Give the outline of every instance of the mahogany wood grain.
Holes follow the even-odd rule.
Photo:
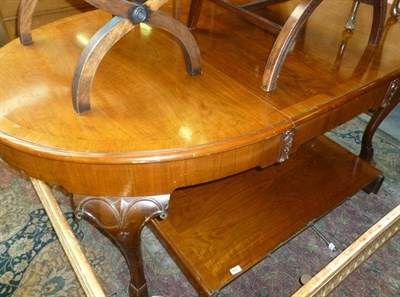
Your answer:
[[[336,14],[323,15],[330,1],[324,1],[307,26],[306,33],[289,55],[281,76],[281,86],[276,91],[266,94],[258,87],[263,63],[263,53],[274,41],[273,36],[233,17],[211,4],[206,5],[220,21],[202,24],[203,30],[192,31],[203,55],[204,75],[189,78],[182,69],[180,49],[168,34],[144,27],[134,30],[113,47],[100,66],[93,88],[94,104],[93,114],[77,117],[71,108],[70,85],[75,64],[88,39],[109,19],[109,15],[99,12],[94,12],[64,20],[35,31],[38,43],[25,50],[15,41],[1,49],[2,68],[1,77],[2,103],[2,156],[34,177],[65,186],[69,191],[82,194],[93,194],[138,196],[168,193],[179,187],[205,182],[242,171],[258,165],[266,166],[275,162],[277,134],[325,114],[324,124],[313,135],[322,133],[367,109],[379,107],[382,99],[371,95],[365,101],[353,99],[385,86],[399,74],[399,57],[393,52],[399,46],[398,25],[392,26],[382,47],[383,57],[372,57],[372,61],[358,61],[367,44],[369,29],[361,30],[369,24],[364,19],[365,12],[360,9],[359,30],[353,35],[339,69],[331,67],[341,41],[342,23]],[[195,176],[186,174],[188,163],[201,173]],[[359,63],[369,65],[363,72],[352,73],[355,67]],[[252,152],[245,161],[235,150]],[[327,116],[332,109],[336,110],[339,118]],[[240,44],[250,44],[244,52]],[[155,173],[162,179],[148,178]],[[15,73],[17,60],[20,75]],[[27,106],[37,111],[33,114]],[[140,50],[131,51],[132,46]],[[231,33],[224,33],[230,27]],[[348,104],[348,108],[339,108]],[[62,167],[66,172],[60,173]]]
[[[109,19],[109,15],[101,12],[93,12],[61,21],[35,31],[35,43],[27,49],[14,41],[0,50],[3,69],[1,82],[2,98],[10,98],[17,101],[2,100],[2,145],[2,157],[7,159],[17,167],[23,168],[29,175],[49,182],[63,185],[69,192],[94,195],[138,196],[171,193],[175,188],[212,180],[260,165],[274,164],[279,149],[280,133],[293,126],[289,119],[249,89],[212,66],[205,64],[206,74],[195,78],[187,75],[182,64],[182,51],[170,35],[144,26],[132,31],[111,50],[100,65],[92,89],[93,103],[91,115],[78,116],[73,112],[70,87],[76,62],[87,41]],[[23,76],[15,75],[15,60],[20,66],[18,70]],[[187,174],[188,168],[196,168],[196,174]],[[32,114],[30,107],[38,111]],[[220,163],[219,169],[213,167]],[[133,46],[139,50],[132,51]]]
[[[152,220],[152,227],[178,261],[188,277],[205,295],[210,296],[222,287],[262,259],[271,251],[302,229],[311,221],[329,211],[355,192],[376,179],[381,173],[366,162],[361,160],[327,138],[321,137],[303,145],[294,156],[284,163],[261,170],[252,170],[229,178],[198,186],[177,190],[172,194],[168,219],[162,221]],[[243,269],[239,274],[232,274],[230,270],[238,265]]]

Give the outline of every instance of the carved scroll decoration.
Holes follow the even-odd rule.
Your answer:
[[[293,127],[292,129],[285,131],[285,132],[282,137],[282,142],[280,151],[277,162],[279,163],[283,163],[285,161],[289,159],[290,151],[293,143],[294,133],[295,135],[295,130]]]
[[[131,278],[129,288],[129,295],[132,297],[148,297],[146,281],[144,275],[141,248],[141,232],[146,223],[153,218],[158,218],[163,219],[167,217],[167,212],[170,195],[163,195],[139,197],[102,197],[74,195],[73,200],[74,200],[76,216],[79,218],[83,218],[94,224],[107,233],[116,243],[126,258],[130,270]]]
[[[400,78],[397,78],[391,82],[386,95],[382,104],[381,107],[384,108],[388,107],[391,104],[392,100],[395,96],[400,87]]]

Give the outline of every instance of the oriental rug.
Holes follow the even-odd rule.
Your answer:
[[[314,275],[383,216],[400,203],[400,141],[379,130],[374,137],[375,165],[385,173],[385,181],[378,194],[357,193],[331,212],[271,253],[262,261],[221,290],[215,295],[226,297],[268,297],[289,296],[301,286],[299,279],[304,274]],[[10,167],[0,160],[0,297],[13,296],[39,297],[44,296],[76,297],[85,296],[28,178]],[[75,220],[72,212],[70,196],[55,186],[52,190],[76,236],[81,242],[84,251],[108,296],[122,297],[127,295],[127,286],[129,279],[127,265],[121,253],[106,236],[84,221]],[[400,296],[400,237],[398,233],[338,287],[333,291],[332,296],[354,297],[359,296],[374,296],[391,297]],[[142,233],[146,277],[151,294],[169,297],[196,297],[196,292],[148,228]],[[357,118],[329,132],[326,135],[357,154],[359,150],[365,123],[362,119]],[[329,249],[326,241],[331,242],[336,246],[335,252]]]

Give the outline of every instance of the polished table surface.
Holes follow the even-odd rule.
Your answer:
[[[142,24],[118,42],[106,55],[97,71],[91,91],[91,111],[80,116],[72,109],[71,82],[78,58],[91,36],[110,19],[110,15],[99,10],[61,20],[33,31],[34,44],[24,47],[16,40],[0,49],[0,138],[1,158],[31,176],[63,187],[71,193],[83,195],[133,197],[171,194],[175,189],[220,179],[258,166],[265,167],[284,160],[304,143],[370,109],[377,109],[382,106],[389,87],[400,75],[400,26],[393,20],[387,22],[381,44],[375,47],[367,46],[372,10],[367,4],[360,9],[357,27],[353,34],[342,32],[352,1],[323,1],[300,34],[285,62],[275,92],[266,92],[261,89],[261,79],[267,57],[276,36],[251,25],[211,3],[205,3],[198,27],[192,32],[199,46],[202,58],[202,75],[192,77],[186,73],[181,48],[172,36],[160,30]],[[272,7],[272,12],[286,14],[290,9],[291,2]],[[181,19],[185,19],[187,12],[187,2],[181,4]],[[172,4],[167,4],[162,10],[172,11]]]
[[[367,47],[369,28],[368,18],[360,18],[358,26],[348,43],[341,60],[338,55],[342,39],[343,24],[348,12],[348,3],[325,1],[311,18],[285,62],[276,91],[267,93],[260,89],[260,77],[270,48],[275,36],[242,21],[211,4],[205,7],[204,17],[200,19],[199,28],[193,31],[202,55],[203,75],[192,77],[186,74],[180,48],[174,39],[162,31],[142,26],[132,31],[109,52],[98,69],[92,89],[92,112],[79,116],[72,109],[70,86],[75,65],[82,50],[90,37],[111,17],[107,14],[96,11],[52,24],[34,31],[34,44],[25,48],[16,40],[1,49],[1,147],[17,147],[22,156],[13,162],[32,176],[64,186],[73,193],[131,196],[171,193],[175,188],[212,180],[253,167],[269,165],[276,161],[280,139],[277,135],[319,116],[351,99],[346,93],[355,92],[363,93],[372,84],[384,84],[398,75],[400,62],[398,24],[394,24],[387,32],[383,45],[372,49]],[[364,111],[379,104],[378,100],[366,103],[355,111],[350,107],[336,116],[340,119],[328,119],[320,126],[310,125],[306,132],[299,131],[295,138],[295,146],[322,133]],[[372,10],[367,7],[359,13],[372,14]],[[58,161],[49,164],[48,159]]]

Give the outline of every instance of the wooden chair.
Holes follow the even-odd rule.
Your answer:
[[[266,91],[273,91],[276,87],[279,74],[289,50],[296,39],[298,34],[308,19],[321,2],[323,0],[300,0],[298,4],[287,19],[283,26],[264,18],[254,11],[272,4],[288,1],[286,0],[264,0],[246,4],[239,6],[228,1],[218,0],[210,0],[213,2],[237,14],[244,19],[260,27],[278,35],[268,57],[262,79],[262,89]],[[374,12],[372,26],[369,43],[373,45],[377,45],[381,36],[384,25],[386,13],[387,0],[363,0],[361,1],[373,5]],[[188,27],[192,29],[196,27],[199,18],[203,0],[192,0],[188,20]],[[395,0],[394,8],[398,6],[398,0]],[[356,0],[354,5],[358,5],[360,1]],[[398,12],[398,10],[393,10],[393,14]]]
[[[358,10],[360,4],[362,3],[372,5],[374,5],[373,21],[369,43],[376,46],[379,42],[382,35],[382,31],[384,27],[384,22],[386,15],[386,1],[362,0],[354,0],[350,15],[345,25],[346,29],[351,31],[356,28],[356,17]],[[394,0],[390,10],[390,14],[392,18],[396,18],[400,16],[399,6],[400,0]],[[375,6],[379,5],[379,7]]]
[[[131,1],[115,0],[111,1],[105,0],[84,0],[95,7],[102,9],[110,13],[115,16],[93,36],[83,51],[77,63],[72,83],[72,101],[75,111],[80,114],[90,111],[90,91],[97,68],[107,52],[111,49],[113,45],[134,28],[138,24],[143,23],[160,28],[174,35],[180,42],[184,52],[186,68],[187,73],[192,76],[201,74],[201,63],[200,52],[196,43],[188,28],[177,20],[157,10],[169,0],[152,0],[146,1],[144,5]],[[21,44],[28,45],[32,43],[31,26],[34,10],[39,0],[21,0],[18,13],[18,31]]]
[[[345,28],[349,30],[354,30],[356,25],[356,14],[357,14],[360,3],[372,4],[373,1],[369,0],[370,1],[362,0],[354,0],[352,9],[349,17],[346,23]],[[391,17],[395,17],[395,18],[400,16],[400,10],[399,6],[400,4],[400,0],[394,0],[390,11]]]

